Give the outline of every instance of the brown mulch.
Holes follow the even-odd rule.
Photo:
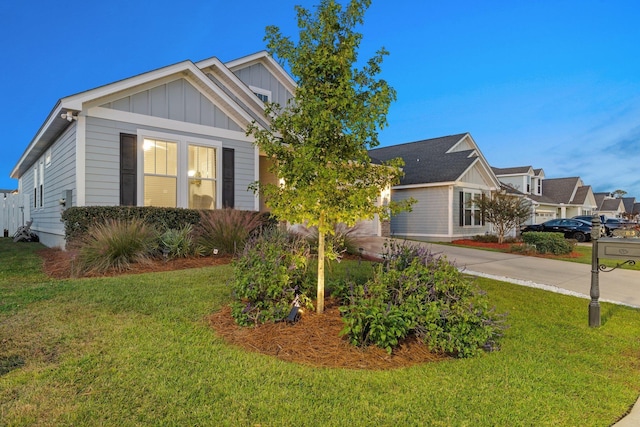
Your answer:
[[[473,247],[477,247],[495,249],[503,251],[509,251],[512,245],[518,245],[518,243],[501,243],[503,244],[488,242],[483,242],[477,241],[470,239],[460,239],[450,242],[453,244],[464,246]],[[527,255],[537,257],[554,259],[561,258],[576,258],[580,257],[580,254],[576,252],[572,252],[565,255],[541,254],[535,253]]]
[[[405,340],[390,356],[385,350],[372,346],[363,349],[355,347],[339,334],[343,326],[337,304],[329,298],[325,302],[325,311],[322,315],[307,311],[303,313],[300,320],[294,324],[284,323],[266,324],[253,327],[240,327],[235,323],[228,306],[206,318],[212,329],[229,344],[254,352],[258,352],[284,360],[311,366],[324,367],[379,370],[400,368],[418,364],[446,360],[447,356],[432,353],[416,339]],[[231,262],[231,257],[201,257],[188,259],[155,260],[148,264],[133,264],[130,270],[122,273],[114,271],[100,276],[107,276],[176,270],[224,264]],[[72,261],[75,255],[73,251],[63,251],[59,249],[44,249],[38,253],[42,257],[44,272],[51,277],[62,279],[71,277]]]

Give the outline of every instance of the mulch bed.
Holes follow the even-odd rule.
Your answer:
[[[293,324],[283,322],[252,327],[240,327],[235,323],[228,306],[206,317],[211,328],[228,343],[252,352],[256,352],[272,356],[283,360],[311,366],[337,368],[380,370],[393,369],[448,359],[445,355],[436,354],[429,351],[426,346],[414,338],[406,340],[390,355],[384,350],[373,346],[362,349],[351,345],[345,338],[340,336],[343,325],[336,301],[329,298],[325,301],[325,312],[320,315],[314,312],[304,312],[299,321]],[[189,259],[155,260],[148,264],[133,264],[131,270],[122,273],[113,271],[100,276],[107,276],[176,270],[224,264],[231,262],[231,257],[202,257]],[[75,254],[71,251],[63,251],[59,249],[44,249],[38,253],[43,259],[43,266],[45,273],[54,278],[63,279],[71,277],[72,260]]]
[[[470,239],[461,239],[450,242],[453,244],[464,246],[473,247],[477,247],[494,249],[504,251],[508,251],[514,245],[521,245],[521,243],[502,243],[502,244],[487,242],[481,242]],[[531,254],[527,254],[527,256],[533,256],[537,257],[554,259],[561,258],[579,258],[580,254],[576,252],[572,252],[569,254],[564,255],[542,254],[535,253]]]

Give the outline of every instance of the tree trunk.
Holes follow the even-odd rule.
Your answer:
[[[320,231],[320,226],[319,224],[318,239],[318,269],[317,273],[318,277],[317,288],[317,301],[316,303],[317,313],[322,314],[324,311],[324,281],[325,247],[325,233]]]

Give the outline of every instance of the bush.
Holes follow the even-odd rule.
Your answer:
[[[498,243],[500,238],[496,235],[492,234],[484,234],[482,235],[477,235],[473,236],[473,240],[478,242],[489,243]],[[519,240],[513,237],[506,237],[503,239],[503,243],[514,243],[518,241]]]
[[[547,232],[526,232],[522,234],[522,239],[524,243],[535,247],[536,251],[537,252],[542,254],[549,253],[556,255],[562,255],[571,253],[575,247],[575,242],[564,238],[563,233]]]
[[[380,264],[373,279],[362,285],[353,284],[347,303],[340,308],[345,326],[342,331],[354,345],[363,346],[373,344],[392,352],[402,339],[412,334],[422,339],[431,350],[450,354],[460,357],[474,356],[484,349],[494,349],[504,327],[499,317],[489,308],[486,296],[458,271],[456,267],[443,257],[435,256],[427,249],[421,246],[391,243],[385,254],[385,262]]]
[[[200,255],[204,252],[204,248],[196,244],[193,237],[193,226],[188,223],[177,229],[167,229],[160,237],[160,242],[162,245],[162,249],[167,251],[167,256],[170,258],[182,258],[196,255]]]
[[[196,232],[198,235],[198,243],[203,249],[205,254],[209,255],[213,253],[216,249],[222,253],[234,255],[242,252],[247,241],[252,235],[269,223],[269,215],[253,211],[244,211],[228,208],[217,210],[206,210],[200,211],[200,222]]]
[[[186,224],[197,225],[201,219],[197,210],[177,208],[147,207],[119,206],[90,206],[88,207],[68,207],[62,214],[62,220],[65,225],[65,239],[69,242],[82,238],[93,225],[104,223],[109,220],[128,221],[135,219],[141,220],[162,233],[168,229],[179,229]]]
[[[307,296],[307,292],[312,289],[310,275],[306,272],[309,254],[309,245],[303,238],[290,236],[276,229],[271,229],[251,238],[247,243],[242,254],[233,264],[235,274],[232,284],[234,302],[231,304],[233,316],[237,323],[244,326],[282,320],[288,315],[294,299],[298,296],[302,305],[311,308],[310,300]]]
[[[356,236],[359,226],[349,227],[342,223],[334,224],[333,234],[326,234],[325,255],[329,260],[340,260],[345,253],[350,254],[358,254],[358,244],[356,240]],[[312,251],[316,251],[318,247],[318,232],[317,227],[313,227],[309,228],[298,226],[296,232],[308,240]]]
[[[74,274],[103,273],[110,270],[123,271],[128,269],[131,263],[146,262],[157,254],[158,244],[158,235],[155,229],[139,219],[126,220],[108,220],[104,223],[98,224],[90,228],[82,240],[79,249]]]

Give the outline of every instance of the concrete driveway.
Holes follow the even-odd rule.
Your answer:
[[[443,254],[468,274],[490,278],[590,299],[591,275],[591,265],[527,256],[430,243],[420,243],[435,252]],[[600,301],[616,303],[640,308],[640,271],[634,271],[618,269],[611,272],[599,272]],[[378,256],[383,252],[383,245],[388,239],[376,237],[366,237],[358,241],[366,254]]]

